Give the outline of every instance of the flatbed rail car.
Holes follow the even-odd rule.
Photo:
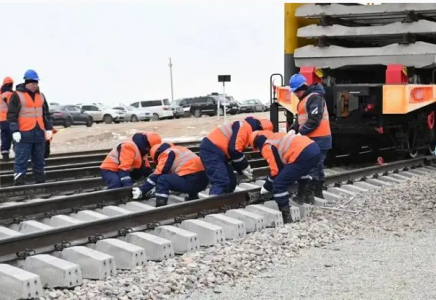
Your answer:
[[[273,74],[270,79],[271,97],[271,119],[277,131],[279,126],[279,111],[284,110],[286,114],[286,125],[288,130],[297,114],[298,99],[289,90],[289,79],[295,72],[305,76],[309,84],[321,83],[326,91],[325,97],[328,108],[333,139],[333,148],[328,158],[346,156],[354,157],[366,153],[380,154],[386,151],[392,151],[403,156],[415,157],[421,152],[434,153],[436,143],[435,126],[436,92],[435,78],[436,72],[436,4],[391,4],[369,5],[315,4],[285,4],[285,60],[284,77],[280,74]]]

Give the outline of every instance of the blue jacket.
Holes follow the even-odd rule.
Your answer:
[[[316,93],[320,95],[312,95],[306,102],[306,110],[308,113],[308,119],[299,130],[298,120],[290,127],[302,135],[306,135],[315,130],[319,125],[322,119],[324,111],[324,107],[325,99],[322,97],[325,95],[325,91],[322,85],[318,84],[310,85],[308,89],[302,96],[300,100],[304,99],[307,95],[311,93]],[[321,150],[327,150],[332,148],[332,135],[327,136],[310,138],[316,142]]]
[[[9,106],[7,115],[7,119],[10,123],[11,134],[19,131],[18,119],[19,113],[21,106],[20,100],[18,95],[15,91],[11,97],[9,102]],[[45,143],[45,131],[41,129],[37,123],[33,130],[21,132],[21,142],[30,143]],[[53,128],[49,114],[49,109],[47,99],[45,99],[43,107],[43,117],[44,125],[46,130],[52,130]],[[24,92],[28,93],[34,100],[35,93],[30,91],[25,88],[24,84],[19,84],[16,88],[17,91]]]

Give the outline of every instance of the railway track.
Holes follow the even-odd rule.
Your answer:
[[[144,264],[149,260],[161,260],[222,242],[227,239],[243,238],[245,234],[269,227],[282,226],[281,214],[274,202],[260,197],[259,192],[263,181],[240,183],[235,193],[216,197],[208,197],[207,192],[199,194],[202,199],[186,202],[180,196],[172,197],[170,204],[165,207],[155,208],[152,199],[147,201],[133,201],[130,197],[130,189],[121,189],[68,196],[25,203],[3,204],[0,208],[0,221],[3,225],[0,229],[0,261],[4,263],[0,267],[0,290],[7,292],[6,299],[14,299],[40,297],[42,293],[42,286],[70,288],[81,284],[83,278],[94,279],[103,279],[116,273],[118,269],[131,269]],[[328,203],[337,199],[351,197],[358,193],[403,181],[414,176],[427,176],[436,172],[434,157],[422,157],[415,159],[395,162],[382,166],[375,166],[338,173],[326,177],[327,188],[324,194],[325,200],[317,199],[316,205],[328,209]],[[291,202],[294,220],[301,221],[309,217],[314,208],[307,204],[301,205]],[[260,201],[264,204],[252,204]]]

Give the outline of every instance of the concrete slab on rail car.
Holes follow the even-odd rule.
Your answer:
[[[297,32],[297,36],[303,38],[319,38],[323,36],[330,37],[335,37],[359,39],[363,37],[368,38],[385,39],[389,40],[389,36],[395,35],[396,36],[407,33],[416,34],[436,34],[436,23],[425,20],[420,20],[413,23],[406,23],[396,22],[391,24],[379,26],[350,27],[339,25],[325,26],[311,25],[299,28]]]
[[[324,5],[320,5],[310,4],[299,7],[295,13],[295,17],[316,18],[320,18],[325,15],[334,17],[350,19],[375,19],[378,17],[385,17],[391,15],[401,17],[405,17],[408,11],[414,11],[415,13],[422,14],[426,16],[436,16],[436,5],[433,3],[391,3],[393,4],[369,5],[363,5],[351,6],[338,4]]]
[[[336,46],[320,47],[309,45],[296,49],[294,55],[295,62],[297,67],[310,66],[316,66],[319,68],[330,68],[334,69],[351,65],[370,65],[379,64],[384,65],[401,63],[406,66],[413,66],[417,68],[430,68],[435,66],[436,56],[436,46],[432,44],[421,42],[416,42],[415,44],[405,45],[394,44],[383,47],[359,48],[348,48]]]

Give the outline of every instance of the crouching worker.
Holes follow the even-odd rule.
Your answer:
[[[320,157],[320,150],[318,145],[308,137],[299,135],[295,135],[294,130],[279,139],[268,139],[263,135],[258,135],[253,140],[255,147],[261,150],[262,155],[268,162],[271,172],[261,190],[261,194],[265,194],[272,190],[274,199],[278,205],[279,209],[282,213],[284,223],[288,223],[292,222],[289,204],[289,195],[288,188],[296,181],[300,181],[304,177],[309,178],[308,175],[312,168],[317,165]]]
[[[150,146],[161,142],[160,136],[154,133],[137,133],[133,135],[132,139],[122,143],[115,147],[111,151],[100,166],[102,179],[107,183],[107,188],[109,189],[132,186],[134,180],[138,180],[142,177],[146,177],[152,173],[152,170],[146,157],[152,146]]]
[[[198,193],[206,189],[209,182],[199,157],[190,150],[184,147],[178,146],[173,146],[167,143],[153,146],[150,152],[151,157],[157,164],[155,171],[140,188],[136,187],[132,190],[133,199],[137,199],[154,188],[156,188],[155,194],[156,198],[156,207],[165,206],[168,202],[169,194],[170,190],[188,194],[189,197],[185,200],[193,200],[198,199]]]
[[[272,123],[265,119],[259,120],[252,117],[248,117],[241,121],[236,121],[232,123],[218,126],[209,133],[201,142],[199,154],[207,175],[211,183],[210,195],[219,195],[233,192],[236,188],[237,182],[234,170],[236,170],[239,174],[244,175],[251,179],[252,177],[252,171],[243,152],[249,146],[249,139],[252,132],[258,130],[262,130],[265,128],[272,128]]]

